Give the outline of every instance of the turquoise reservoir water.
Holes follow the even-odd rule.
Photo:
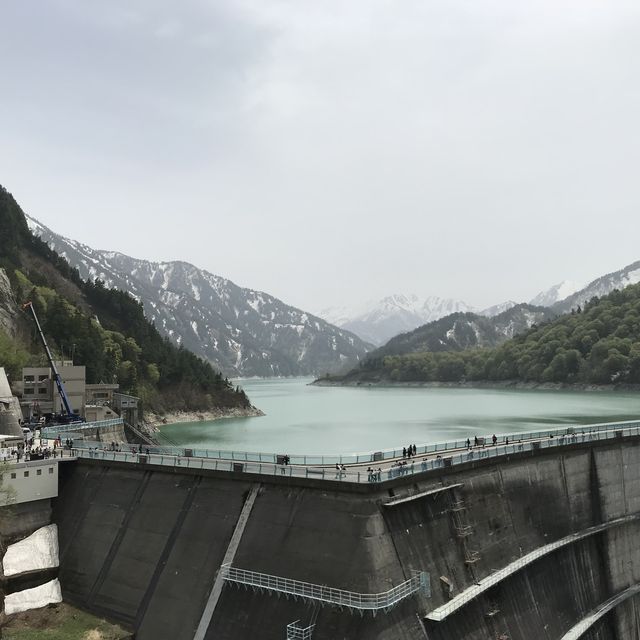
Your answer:
[[[396,447],[411,443],[422,444],[485,435],[534,430],[552,425],[583,424],[640,418],[640,393],[496,390],[476,389],[309,387],[310,379],[267,379],[240,381],[253,404],[267,413],[262,417],[224,419],[212,422],[187,423],[163,426],[162,432],[180,445],[229,450],[298,453],[355,453]]]

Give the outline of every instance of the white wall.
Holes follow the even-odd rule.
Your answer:
[[[19,503],[58,497],[58,459],[53,459],[17,463],[10,463],[5,465],[3,473],[3,488],[9,487],[13,489],[13,498],[12,503]],[[0,507],[7,504],[4,495],[0,493]]]

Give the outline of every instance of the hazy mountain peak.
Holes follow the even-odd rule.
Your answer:
[[[549,307],[563,300],[574,293],[581,288],[582,285],[569,280],[566,280],[554,285],[548,289],[537,294],[534,298],[530,300],[530,304],[537,306],[544,306]]]
[[[514,307],[519,304],[517,302],[510,300],[488,307],[478,312],[478,315],[489,317],[493,317],[502,313]]]
[[[380,299],[361,304],[350,308],[345,306],[328,308],[320,311],[318,315],[342,328],[349,330],[368,342],[378,345],[382,344],[392,337],[455,312],[466,312],[474,310],[471,306],[460,300],[441,298],[437,296],[420,297],[414,293],[394,293]]]

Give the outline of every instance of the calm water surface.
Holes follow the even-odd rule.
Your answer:
[[[599,392],[408,388],[349,388],[307,386],[311,379],[289,379],[246,380],[240,382],[254,404],[268,415],[261,417],[225,419],[216,421],[166,425],[161,431],[180,445],[202,448],[249,451],[301,453],[355,453],[396,447],[411,443],[423,444],[482,435],[534,430],[552,425],[583,424],[640,418],[640,394]]]

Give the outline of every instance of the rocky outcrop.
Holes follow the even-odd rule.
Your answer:
[[[0,268],[0,329],[9,335],[10,337],[14,337],[16,332],[18,311],[9,280],[5,271]]]

